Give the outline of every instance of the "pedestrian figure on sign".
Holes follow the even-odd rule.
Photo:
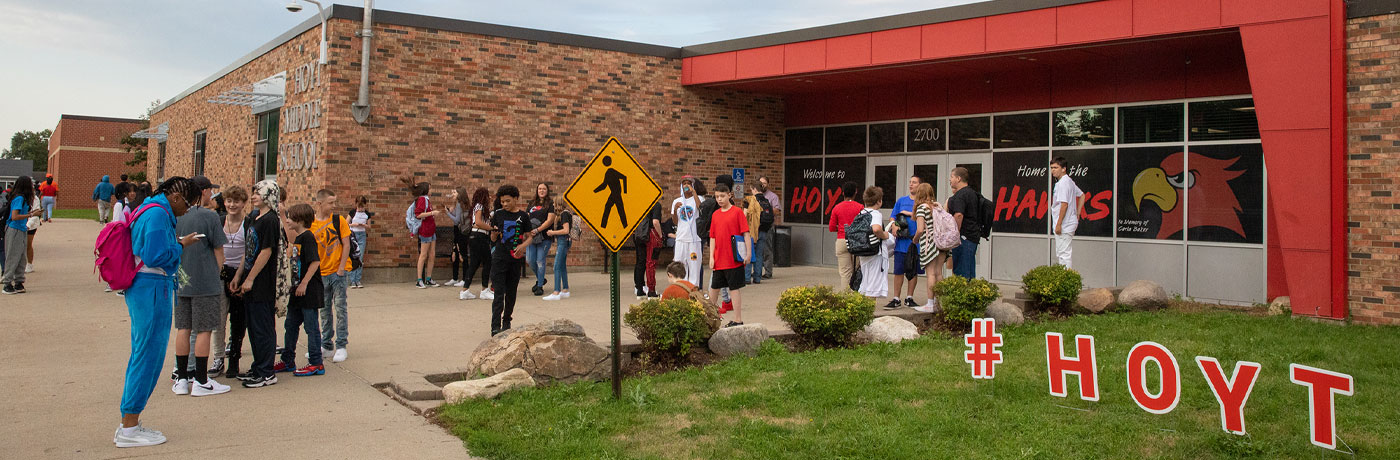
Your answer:
[[[623,225],[626,226],[625,207],[621,196],[627,192],[627,176],[610,167],[604,174],[603,182],[592,191],[596,193],[601,191],[606,187],[609,191],[609,196],[605,205],[602,220],[602,226],[606,228],[612,209],[616,208]],[[603,166],[611,166],[612,160],[610,156],[605,156],[602,160]]]

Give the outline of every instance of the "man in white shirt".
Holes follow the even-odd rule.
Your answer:
[[[695,179],[691,176],[687,175],[681,179],[681,196],[673,201],[670,208],[670,212],[675,218],[675,233],[676,237],[673,260],[686,264],[686,272],[685,279],[696,286],[700,286],[700,272],[703,255],[702,246],[702,241],[697,231],[697,219],[699,215],[700,199],[696,196],[693,184]]]
[[[1052,161],[1049,169],[1054,182],[1050,212],[1052,220],[1052,227],[1055,244],[1055,252],[1059,264],[1072,269],[1072,239],[1077,228],[1079,211],[1084,193],[1077,186],[1067,173],[1067,163],[1064,157],[1057,157]]]

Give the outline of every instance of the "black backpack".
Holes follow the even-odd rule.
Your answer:
[[[847,249],[852,256],[872,256],[878,254],[880,250],[879,241],[872,231],[873,219],[869,211],[861,211],[845,229]]]
[[[648,244],[650,239],[651,215],[651,209],[648,209],[644,217],[633,229],[632,237],[636,245],[640,248]]]
[[[995,216],[994,203],[985,197],[979,194],[978,197],[980,201],[978,222],[980,226],[979,234],[982,239],[990,240],[992,228],[992,222]]]
[[[774,211],[772,205],[767,199],[761,196],[756,196],[756,200],[759,204],[761,208],[759,223],[759,231],[764,232],[771,230],[775,221]]]
[[[352,234],[349,239],[348,255],[351,263],[352,270],[357,269],[362,265],[362,250],[356,238]],[[342,223],[348,225],[348,219],[342,215],[332,215],[331,230],[333,232],[332,241],[338,241],[344,236],[340,232],[340,226]]]

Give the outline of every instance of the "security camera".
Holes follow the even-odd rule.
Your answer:
[[[302,6],[294,0],[285,7],[289,12],[295,13],[302,10]]]

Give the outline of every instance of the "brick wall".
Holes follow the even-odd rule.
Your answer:
[[[1378,324],[1400,324],[1400,251],[1400,200],[1395,189],[1397,173],[1400,169],[1400,106],[1400,55],[1400,14],[1391,14],[1349,20],[1347,26],[1348,159],[1349,227],[1348,237],[1349,253],[1348,271],[1349,307],[1356,322]]]
[[[124,164],[133,157],[121,149],[120,139],[142,128],[139,121],[127,119],[93,119],[63,115],[50,138],[48,172],[53,174],[60,191],[56,206],[61,209],[92,207],[91,192],[103,175],[111,175],[113,184],[118,183],[120,174],[144,170],[144,165],[129,166]]]

